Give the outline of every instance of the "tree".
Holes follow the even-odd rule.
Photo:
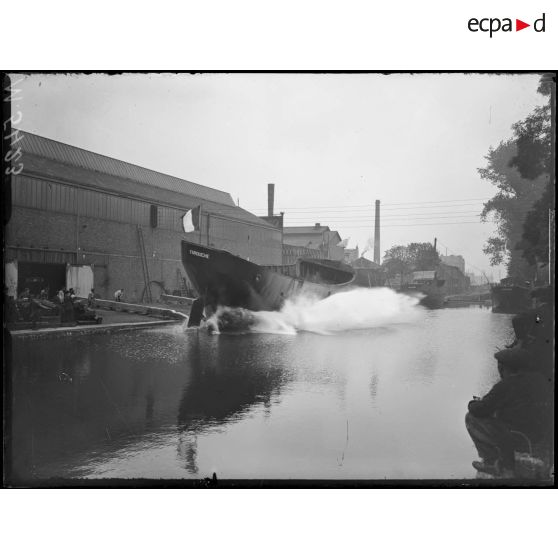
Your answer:
[[[531,265],[548,263],[549,249],[548,218],[550,209],[555,209],[555,195],[553,187],[554,167],[555,116],[554,112],[555,100],[555,78],[551,75],[546,75],[541,78],[538,90],[541,94],[549,97],[549,103],[522,122],[518,123],[514,129],[520,141],[518,145],[518,155],[514,162],[523,177],[542,177],[547,183],[542,197],[534,204],[525,221],[522,238],[518,245],[523,251],[523,256]]]
[[[554,197],[551,178],[553,171],[553,149],[552,144],[554,120],[552,96],[555,86],[552,76],[542,76],[537,92],[551,97],[551,102],[536,108],[526,118],[512,125],[513,137],[503,142],[495,149],[490,149],[486,158],[488,162],[486,167],[478,170],[482,178],[490,181],[499,189],[498,193],[484,205],[480,218],[485,222],[489,216],[493,216],[497,226],[496,235],[488,239],[483,249],[490,257],[491,266],[506,262],[509,275],[530,279],[536,270],[535,264],[548,261],[548,210],[554,207]]]
[[[434,270],[440,263],[440,258],[432,243],[410,243],[408,247],[415,271],[421,271]]]
[[[529,264],[534,265],[538,263],[547,264],[549,255],[548,218],[549,209],[554,207],[555,203],[553,190],[549,181],[541,198],[534,204],[533,208],[528,214],[524,224],[522,238],[517,247],[521,248],[523,256]]]
[[[523,226],[527,214],[543,193],[545,180],[541,177],[534,179],[523,177],[518,170],[512,163],[520,157],[517,138],[501,142],[496,148],[491,148],[485,158],[487,162],[486,167],[478,169],[480,176],[498,188],[499,192],[484,204],[481,214],[481,220],[485,221],[491,216],[496,224],[496,236],[489,237],[482,251],[490,257],[491,266],[507,262],[508,275],[528,278],[531,274],[528,262],[523,259],[522,252],[518,247],[518,243],[522,240]]]
[[[435,269],[440,264],[440,259],[436,251],[431,243],[412,243],[406,246],[399,245],[394,246],[385,252],[384,262],[383,266],[389,278],[407,274],[413,271],[422,271]]]
[[[550,139],[551,129],[551,114],[550,104],[537,108],[523,120],[516,123],[512,126],[515,135],[517,148],[517,154],[511,159],[510,164],[515,167],[523,178],[533,180],[545,174],[549,177],[551,160],[551,143]]]
[[[394,277],[398,275],[403,275],[409,273],[410,269],[410,259],[407,247],[402,245],[396,245],[385,252],[384,261],[383,266],[389,278],[390,277]]]

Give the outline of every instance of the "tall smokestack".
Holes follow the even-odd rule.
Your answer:
[[[269,185],[268,183],[268,217],[272,217],[274,213],[274,184],[270,183]]]
[[[375,200],[375,218],[374,241],[374,261],[377,265],[381,263],[380,248],[380,200]]]

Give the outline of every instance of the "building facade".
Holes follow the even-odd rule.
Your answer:
[[[355,270],[355,283],[360,286],[367,287],[380,287],[386,285],[386,274],[380,265],[364,257],[359,257],[350,264]]]
[[[318,251],[320,258],[342,261],[344,260],[344,248],[339,245],[341,238],[337,231],[331,231],[328,226],[323,226],[318,222],[314,226],[292,227],[283,227],[283,240],[285,244],[307,248],[313,250]]]
[[[287,244],[283,244],[283,265],[291,265],[296,263],[300,258],[319,259],[323,257],[322,253],[320,250],[309,248],[302,246],[296,246]]]
[[[440,259],[443,264],[450,266],[457,267],[461,272],[461,273],[465,274],[465,262],[464,258],[460,255],[452,255],[446,256],[440,255]]]
[[[344,262],[350,265],[352,265],[353,262],[359,258],[359,250],[358,245],[356,248],[352,249],[344,248]]]
[[[86,297],[92,286],[101,298],[110,298],[116,289],[125,288],[124,301],[137,302],[148,299],[157,300],[161,293],[184,293],[189,287],[181,260],[180,245],[183,239],[223,249],[262,265],[280,265],[282,261],[282,233],[277,228],[235,205],[231,196],[227,193],[22,131],[24,138],[17,144],[22,150],[22,171],[11,181],[11,214],[5,233],[5,282],[11,296],[30,285],[48,287],[51,295],[63,287],[75,289],[78,296]],[[186,234],[181,223],[184,213],[200,206],[199,230]]]
[[[438,267],[436,273],[437,280],[438,279],[444,280],[443,291],[448,295],[465,293],[469,290],[471,285],[469,277],[457,267],[441,263]]]

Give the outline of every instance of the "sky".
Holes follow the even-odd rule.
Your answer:
[[[526,117],[544,98],[536,92],[539,75],[415,74],[225,74],[221,74],[31,75],[18,84],[21,99],[12,107],[23,114],[20,129],[228,192],[246,209],[263,216],[267,211],[267,183],[275,183],[275,212],[284,211],[286,226],[325,224],[362,250],[373,235],[375,199],[381,200],[381,254],[394,245],[437,240],[440,254],[462,254],[468,270],[505,277],[504,268],[491,268],[481,248],[495,228],[494,223],[481,223],[478,216],[484,202],[496,193],[496,188],[480,178],[476,169],[485,165],[487,151],[512,135],[511,124]]]

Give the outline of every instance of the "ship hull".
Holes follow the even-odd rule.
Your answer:
[[[286,300],[302,295],[321,299],[338,292],[355,288],[352,280],[339,284],[324,284],[286,275],[223,251],[189,242],[182,241],[182,260],[186,273],[203,300],[206,316],[216,311],[219,306],[242,308],[253,311],[270,311],[280,309]]]
[[[511,286],[494,285],[491,289],[492,305],[492,311],[496,313],[505,313],[516,314],[528,309],[531,305],[530,290],[527,288],[515,285]]]
[[[445,294],[438,288],[427,285],[422,286],[412,285],[407,285],[398,290],[403,294],[416,297],[420,299],[420,305],[430,309],[439,309],[444,307],[445,303]]]

